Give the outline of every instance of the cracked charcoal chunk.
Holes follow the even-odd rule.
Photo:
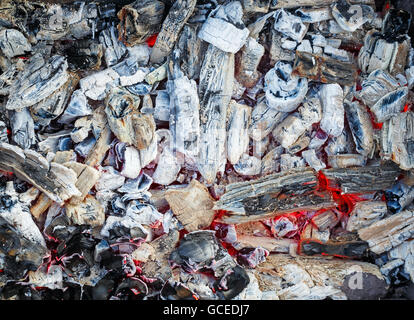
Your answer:
[[[304,52],[296,51],[296,58],[294,62],[292,74],[296,75],[320,82],[325,83],[336,83],[342,85],[347,85],[352,86],[355,82],[358,74],[357,69],[354,63],[345,62],[325,56]]]
[[[373,134],[374,136],[372,123],[369,115],[365,107],[356,101],[351,103],[345,102],[344,106],[347,119],[356,147],[356,151],[364,156],[370,155],[374,147]]]
[[[309,256],[318,255],[327,255],[340,256],[352,258],[360,258],[367,255],[368,245],[365,241],[343,242],[333,242],[321,243],[317,241],[307,240],[301,242],[300,252],[306,255],[311,255]]]
[[[399,85],[396,79],[381,69],[377,69],[369,74],[367,78],[363,80],[362,85],[361,83],[362,89],[356,93],[363,101],[367,106],[372,107],[379,101],[385,97],[389,93],[398,89]]]
[[[120,21],[118,25],[118,30],[120,39],[125,45],[130,46],[137,44],[142,43],[152,35],[158,33],[161,28],[164,12],[164,3],[160,1],[144,0],[145,1],[139,0],[123,7],[117,14]]]
[[[268,106],[278,111],[287,112],[291,112],[297,108],[304,98],[308,90],[308,82],[306,78],[300,78],[292,74],[292,68],[291,64],[282,61],[278,61],[273,69],[270,70],[265,76],[265,85],[266,101]]]
[[[27,107],[20,111],[9,111],[10,118],[12,130],[12,135],[13,133],[12,139],[17,145],[24,149],[29,149],[32,145],[36,143],[36,139],[34,129],[34,122]]]
[[[319,92],[320,97],[322,105],[322,118],[320,124],[321,129],[325,132],[330,136],[336,137],[340,136],[344,128],[344,116],[345,112],[343,102],[344,98],[344,94],[342,88],[337,84],[327,84],[322,86]]]
[[[246,44],[242,48],[240,54],[236,54],[236,72],[235,77],[240,84],[247,88],[250,88],[255,86],[262,74],[257,70],[260,62],[265,52],[264,47],[254,39],[250,37],[246,40]]]
[[[207,188],[195,179],[194,178],[186,188],[176,190],[172,189],[166,192],[165,197],[169,204],[174,214],[183,225],[186,230],[190,232],[205,228],[212,224],[215,214],[214,209],[213,211],[214,200],[209,193]]]
[[[320,121],[322,116],[322,111],[321,104],[318,98],[311,98],[305,100],[302,107],[299,107],[298,112],[291,114],[286,118],[279,124],[275,128],[272,133],[274,137],[283,147],[287,149],[291,147],[298,139],[304,133],[311,128],[312,124]]]
[[[239,1],[232,1],[225,5],[218,6],[209,16],[202,26],[198,34],[198,37],[225,52],[231,53],[235,53],[240,50],[247,40],[250,31],[244,26],[242,19],[243,15],[243,8]]]
[[[396,115],[401,112],[404,108],[407,102],[408,96],[408,87],[402,87],[385,95],[376,102],[370,109],[374,113],[376,122],[380,123],[385,121]]]
[[[24,150],[6,143],[0,143],[0,169],[14,172],[19,178],[35,186],[55,202],[62,203],[73,196],[81,196],[80,191],[75,187],[76,175],[74,171],[54,162],[48,163],[46,159],[36,152],[30,149]]]
[[[374,12],[371,6],[363,5],[352,5],[346,0],[340,0],[332,5],[332,15],[341,28],[347,31],[351,32],[355,31],[368,21],[373,18]]]
[[[150,60],[153,63],[159,63],[163,62],[164,58],[170,53],[177,41],[182,28],[189,18],[193,12],[197,1],[195,0],[176,0],[168,13],[168,14],[163,23],[160,31],[151,53]]]
[[[140,102],[140,98],[131,94],[123,89],[117,88],[113,88],[109,93],[105,101],[106,106],[105,111],[111,131],[116,135],[119,140],[134,146],[139,150],[147,148],[155,138],[155,124],[152,115],[141,114],[138,110]]]
[[[412,15],[408,12],[403,10],[389,9],[384,19],[382,28],[382,32],[384,37],[387,41],[392,42],[396,40],[401,41],[405,40],[407,34],[409,30],[411,23]]]
[[[245,105],[239,104],[232,99],[229,106],[228,114],[227,127],[227,158],[231,164],[236,164],[247,150],[249,143],[248,129],[250,122],[251,108]]]
[[[65,57],[56,55],[46,61],[38,54],[30,59],[26,67],[18,76],[13,85],[10,92],[9,99],[7,102],[6,109],[12,110],[21,109],[35,104],[49,96],[67,82],[69,75],[67,71],[68,65]]]
[[[169,100],[169,123],[172,136],[172,151],[178,151],[189,157],[193,158],[197,157],[199,150],[200,128],[200,104],[197,89],[197,85],[194,80],[190,80],[183,73],[179,65],[179,59],[182,53],[178,50],[175,50],[170,58],[168,74],[167,89]]]
[[[197,166],[201,174],[209,183],[213,182],[220,167],[222,157],[225,156],[226,122],[227,110],[231,98],[234,76],[234,55],[220,50],[209,44],[200,73],[199,95],[200,99],[200,145],[199,154],[197,160]],[[221,65],[221,68],[216,68],[217,65]]]
[[[4,29],[0,31],[0,48],[4,55],[10,58],[17,56],[26,54],[32,50],[32,46],[31,45],[22,33],[17,30],[13,29]]]
[[[41,101],[30,107],[31,114],[36,123],[43,125],[48,125],[50,121],[56,119],[64,113],[64,109],[70,99],[72,99],[74,90],[79,82],[79,77],[77,74],[70,72],[68,79],[59,89],[49,96]],[[62,115],[61,119],[64,117]]]
[[[400,113],[385,122],[381,130],[381,155],[383,159],[393,161],[400,166],[401,169],[408,170],[414,167],[413,149],[414,127],[414,116],[413,112],[406,112],[404,113]]]
[[[284,35],[298,42],[302,41],[308,29],[308,27],[303,24],[301,18],[292,14],[288,12],[283,9],[280,9],[276,11],[274,16],[275,20],[274,25],[274,29],[278,31]]]
[[[409,39],[407,38],[400,42],[396,41],[390,43],[383,39],[382,38],[382,34],[371,29],[365,36],[364,41],[364,45],[361,49],[358,56],[358,64],[363,73],[370,73],[377,69],[385,70],[394,76],[400,73],[403,73],[405,68],[408,54],[410,46]]]

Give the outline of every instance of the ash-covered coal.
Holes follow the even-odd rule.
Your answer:
[[[382,3],[371,0],[271,0],[48,1],[5,0],[0,3],[0,300],[85,300],[360,299],[409,298],[414,282],[414,120],[413,111],[414,63],[411,2],[403,0]]]

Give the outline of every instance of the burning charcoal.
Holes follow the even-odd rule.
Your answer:
[[[267,13],[269,10],[270,2],[272,1],[268,0],[261,0],[257,1],[253,0],[243,0],[241,2],[243,6],[244,12],[249,14],[256,13]]]
[[[273,108],[269,107],[266,103],[265,99],[261,99],[253,109],[251,116],[251,122],[249,128],[249,134],[252,139],[256,141],[260,141],[264,139],[271,132],[278,122],[282,121],[288,114],[281,112],[277,111]]]
[[[371,166],[342,169],[344,168],[334,169],[322,169],[323,173],[329,181],[330,186],[340,187],[343,193],[360,193],[377,191],[389,188],[394,182],[401,172],[393,163],[385,163],[384,165],[378,166]]]
[[[316,187],[316,178],[312,170],[304,170],[303,172],[285,173],[278,173],[259,178],[253,181],[249,181],[238,183],[230,184],[226,186],[226,193],[215,203],[215,210],[223,210],[232,211],[244,214],[248,211],[244,206],[244,199],[254,198],[268,194],[276,194],[282,190],[295,190],[295,194],[304,193],[311,190]]]
[[[280,170],[280,159],[283,152],[283,147],[279,146],[269,151],[263,158],[261,162],[261,173],[264,174],[274,173]]]
[[[318,228],[318,230],[323,231],[328,230],[334,227],[338,224],[339,220],[339,219],[336,213],[332,210],[328,210],[317,214],[312,217],[312,224]]]
[[[128,178],[133,179],[137,178],[141,170],[141,166],[140,157],[139,151],[135,148],[131,146],[128,146],[124,144],[119,144],[117,149],[118,151],[118,157],[123,161],[122,170],[121,169],[120,174]]]
[[[306,132],[300,136],[292,145],[287,151],[288,152],[292,154],[298,153],[308,147],[310,143],[310,139],[309,132]]]
[[[368,22],[371,17],[372,20],[374,12],[371,6],[365,5],[352,5],[346,0],[340,0],[333,4],[332,9],[332,14],[339,26],[346,31],[353,32],[357,29],[361,27],[364,23]]]
[[[171,59],[169,73],[169,79],[167,83],[167,89],[169,96],[169,122],[172,135],[172,146],[174,151],[178,151],[189,157],[196,157],[198,153],[198,143],[200,131],[199,102],[197,91],[197,86],[194,80],[190,80],[185,76],[179,68],[178,59],[180,55],[179,51],[175,50]]]
[[[386,122],[384,124],[381,133],[381,148],[382,158],[386,160],[390,159],[399,165],[401,169],[406,170],[413,168],[414,163],[412,157],[412,141],[414,132],[413,127],[414,114],[411,112],[407,112],[403,113],[399,113]]]
[[[364,201],[362,202],[357,202],[353,210],[350,214],[350,217],[347,224],[347,230],[352,232],[357,231],[362,228],[367,227],[376,222],[382,219],[387,212],[387,207],[385,202],[379,201]]]
[[[22,33],[17,30],[13,29],[4,29],[0,31],[0,48],[3,54],[9,59],[16,56],[23,55],[32,50],[31,45]]]
[[[125,55],[127,50],[123,43],[118,40],[118,33],[115,27],[111,26],[109,29],[103,30],[99,36],[99,42],[103,45],[104,49],[104,56],[107,68],[114,65],[119,62],[121,58]]]
[[[205,231],[197,231],[184,235],[184,238],[180,242],[178,248],[171,253],[170,260],[174,263],[179,265],[185,269],[196,271],[206,268],[213,269],[218,277],[222,276],[229,270],[235,267],[237,265],[224,248],[220,245],[214,234],[214,231]]]
[[[361,83],[362,89],[356,93],[360,99],[362,99],[365,104],[371,108],[372,107],[387,94],[398,89],[399,85],[396,79],[381,69],[377,69],[369,74],[367,78],[363,80],[362,85]]]
[[[307,255],[329,255],[346,257],[353,258],[360,258],[366,254],[368,249],[368,245],[365,241],[347,242],[344,243],[340,242],[328,242],[323,244],[319,242],[310,240],[306,240],[301,242],[300,253]]]
[[[309,23],[315,23],[331,19],[333,18],[332,15],[331,9],[328,7],[323,7],[319,8],[300,8],[295,11],[295,15],[296,15],[301,18],[302,22]]]
[[[411,22],[412,17],[410,13],[404,10],[390,9],[387,13],[384,19],[382,27],[382,32],[384,36],[387,41],[392,42],[396,40],[400,42],[400,41],[404,41],[409,30]]]
[[[8,134],[8,130],[6,124],[2,121],[0,121],[0,142],[2,142],[9,143]]]
[[[171,150],[172,145],[171,138],[171,134],[169,130],[161,129],[156,131],[157,139],[157,143],[160,150],[160,154],[156,169],[153,175],[154,182],[162,185],[166,185],[170,184],[175,181],[180,170],[181,166],[177,158],[175,153]]]
[[[309,166],[310,166],[317,171],[318,171],[326,167],[326,166],[317,156],[314,149],[310,149],[310,150],[303,151],[302,154],[303,157]]]
[[[209,44],[200,73],[199,95],[200,99],[200,150],[197,162],[198,169],[204,178],[211,183],[215,179],[217,171],[219,170],[221,157],[225,154],[225,140],[226,136],[225,125],[228,105],[230,101],[232,91],[234,76],[234,55],[220,50]],[[217,65],[223,66],[220,68],[216,68]]]
[[[67,82],[68,78],[67,68],[68,66],[65,58],[57,55],[52,57],[46,62],[38,53],[31,58],[23,71],[18,76],[18,77],[14,83],[7,102],[6,109],[13,110],[24,108],[35,104],[49,96]]]
[[[110,299],[123,300],[142,300],[148,293],[148,287],[143,281],[139,279],[134,277],[130,277],[123,280],[118,286],[113,295]]]
[[[248,129],[250,122],[251,108],[245,105],[239,104],[232,99],[229,106],[228,114],[227,127],[227,158],[231,164],[237,163],[241,157],[246,151],[248,147],[249,142]]]
[[[89,135],[92,125],[92,120],[87,117],[83,117],[78,119],[77,119],[74,124],[74,128],[70,134],[71,138],[74,143],[79,143],[86,139]]]
[[[342,88],[337,84],[327,84],[322,86],[319,92],[322,104],[322,118],[320,124],[321,129],[331,136],[338,137],[344,129],[344,111],[345,113],[343,102],[344,96]]]
[[[36,270],[42,262],[43,258],[48,252],[45,241],[40,231],[32,219],[29,209],[24,203],[20,202],[13,186],[13,182],[8,182],[5,191],[3,189],[0,206],[0,235],[2,242],[0,255],[9,257],[24,268]],[[17,274],[20,270],[14,270]],[[16,276],[20,278],[21,274]],[[12,273],[12,269],[8,272]]]
[[[354,148],[352,135],[347,131],[349,130],[343,130],[341,134],[337,137],[331,137],[328,139],[328,143],[324,150],[328,154],[326,155],[331,156],[341,154],[348,154],[353,152]]]
[[[408,38],[401,42],[388,42],[382,38],[382,34],[373,30],[367,33],[364,40],[364,45],[359,52],[358,61],[359,66],[364,73],[370,73],[378,69],[384,70],[388,72],[392,75],[403,73],[405,68],[408,52],[410,47]]]
[[[328,139],[328,135],[324,132],[321,130],[316,131],[312,132],[311,136],[311,140],[308,147],[310,148],[308,149],[313,149],[317,150],[321,148],[319,147],[322,147]]]
[[[303,241],[304,242],[308,242],[308,241],[317,243],[324,244],[328,242],[330,237],[330,230],[323,230],[323,231],[314,226],[313,225],[312,223],[308,223],[303,229],[301,233],[300,234],[300,244],[301,246]],[[297,250],[297,251],[301,249],[300,245]]]
[[[92,110],[89,105],[86,97],[81,90],[75,90],[72,95],[69,103],[66,109],[61,116],[58,121],[60,123],[66,123],[66,124],[70,123],[74,120],[79,117],[86,116],[92,114]]]
[[[103,46],[95,40],[79,40],[75,42],[63,47],[63,51],[68,60],[69,70],[73,71],[84,70],[97,70],[101,65],[101,60],[103,53]]]
[[[57,90],[50,96],[35,104],[30,107],[31,113],[35,121],[41,125],[48,125],[50,121],[55,119],[63,113],[64,109],[72,94],[79,81],[79,76],[74,73],[68,73],[68,80]]]
[[[138,178],[129,180],[124,183],[120,184],[120,187],[118,188],[118,192],[130,194],[137,194],[142,193],[148,190],[153,182],[153,179],[144,173],[138,176]]]
[[[219,290],[218,292],[219,296],[223,298],[228,300],[232,299],[241,293],[249,283],[249,278],[245,270],[239,266],[237,266],[227,272],[216,284],[215,287]]]
[[[365,156],[358,154],[340,154],[336,155],[329,155],[328,158],[328,165],[334,168],[346,168],[359,166],[363,166],[366,164],[366,160]]]
[[[163,19],[164,9],[165,6],[163,2],[147,0],[143,1],[139,0],[123,7],[117,14],[120,21],[118,25],[119,38],[125,45],[130,46],[140,43],[142,43],[152,35],[158,33],[161,28],[161,23]]]
[[[51,265],[46,271],[41,268],[36,271],[30,271],[28,272],[30,284],[34,285],[38,287],[53,289],[63,289],[63,272],[61,267],[56,265]]]
[[[245,87],[251,88],[255,86],[261,76],[261,74],[257,69],[263,55],[265,51],[263,46],[254,39],[249,36],[245,45],[241,48],[240,54],[236,55],[236,61],[238,66],[236,70],[235,78]]]
[[[301,42],[305,35],[307,31],[308,27],[303,24],[301,18],[292,14],[291,14],[283,9],[280,9],[275,12],[275,18],[274,29],[286,36],[298,42]]]
[[[399,212],[409,206],[413,202],[414,196],[414,188],[405,184],[402,179],[395,184],[393,186],[390,190],[385,190],[385,196],[387,201],[387,205],[391,212],[395,213]]]
[[[265,291],[270,289],[277,292],[279,299],[325,299],[328,297],[335,299],[359,299],[363,298],[368,299],[377,299],[385,295],[387,286],[383,276],[377,266],[369,263],[357,261],[349,261],[337,259],[294,257],[278,254],[280,255],[269,255],[266,261],[260,265],[255,270],[255,274],[258,279],[260,290]],[[357,272],[361,272],[363,282],[373,284],[362,289],[355,288],[350,281],[355,281],[350,277]],[[322,267],[325,272],[319,273],[310,271]],[[315,283],[319,283],[324,285],[315,285]]]
[[[36,139],[34,129],[34,123],[29,111],[26,107],[20,111],[9,111],[12,130],[12,138],[13,142],[19,146],[24,149],[29,149],[32,145],[36,143]]]
[[[305,52],[301,52],[297,51],[292,73],[295,75],[324,83],[337,83],[341,85],[353,85],[357,77],[357,71],[356,66],[352,63],[345,62],[327,57]]]
[[[76,173],[77,179],[75,185],[82,194],[79,196],[73,196],[70,200],[70,204],[78,204],[83,201],[86,196],[90,190],[95,184],[98,180],[100,175],[97,170],[87,165],[72,161],[73,162],[67,162],[63,165],[70,169],[72,169]]]
[[[184,25],[193,12],[196,4],[196,0],[178,0],[175,1],[163,23],[152,51],[151,54],[150,61],[153,63],[159,63],[163,62],[164,58],[170,53],[174,46]]]
[[[89,154],[91,154],[95,146],[97,141],[95,137],[89,135],[86,139],[79,143],[74,147],[74,152],[75,150],[76,154],[83,158],[87,158]],[[68,145],[69,148],[73,148],[69,141]],[[71,138],[70,141],[72,141]]]
[[[234,169],[238,174],[246,176],[251,176],[260,174],[261,170],[261,165],[262,163],[260,159],[259,159],[254,156],[249,156],[248,154],[244,153],[240,158],[237,163],[234,164]]]
[[[90,142],[92,145],[90,149],[88,147],[88,152],[86,156],[85,163],[90,166],[94,166],[99,165],[102,161],[106,153],[110,147],[111,139],[111,132],[108,126],[107,127],[105,121],[105,127],[97,135],[96,139],[93,137]],[[87,139],[82,142],[83,143],[89,139]]]
[[[156,98],[155,103],[154,113],[153,114],[155,119],[159,121],[169,121],[170,115],[170,99],[167,90],[159,90],[158,89]]]
[[[145,76],[145,81],[149,84],[151,85],[157,82],[159,82],[167,78],[168,69],[167,66],[167,62],[166,62],[156,69],[149,73]]]
[[[80,196],[79,190],[75,187],[76,173],[69,169],[59,164],[53,162],[49,164],[46,159],[39,154],[31,150],[23,150],[15,146],[9,145],[5,143],[0,143],[1,154],[0,165],[1,169],[14,172],[17,176],[33,185],[43,192],[53,200],[58,203],[62,203],[73,196]]]
[[[199,77],[203,56],[205,52],[206,46],[202,41],[197,35],[200,28],[200,24],[193,25],[189,24],[185,24],[181,33],[181,35],[177,43],[177,48],[183,53],[180,58],[181,62],[181,68],[185,75],[190,79],[198,79]]]
[[[169,280],[163,287],[160,293],[161,297],[162,297],[166,300],[194,300],[194,298],[195,294],[183,285],[180,283],[174,282],[176,281]]]
[[[89,225],[93,227],[99,227],[104,224],[105,218],[104,209],[94,197],[87,195],[83,202],[77,205],[69,204],[65,206],[66,210],[66,213],[73,223],[80,225],[85,224]]]
[[[344,106],[347,119],[355,144],[357,152],[365,156],[370,155],[374,147],[373,134],[373,128],[371,120],[366,108],[357,101],[350,103],[346,100]]]
[[[284,238],[280,239],[277,239],[273,237],[256,236],[242,235],[237,235],[237,242],[234,243],[234,247],[238,250],[242,250],[244,249],[261,247],[265,250],[270,252],[281,253],[289,253],[290,247],[296,244],[296,240]]]
[[[217,48],[225,52],[231,53],[235,53],[240,50],[247,40],[250,31],[244,26],[242,19],[243,15],[243,8],[239,1],[232,1],[225,5],[217,7],[209,16],[202,26],[198,35],[203,40],[213,45]]]
[[[83,94],[87,97],[93,100],[100,100],[104,99],[106,91],[108,85],[112,83],[116,80],[121,76],[112,68],[109,68],[104,70],[94,73],[80,80],[80,89]]]
[[[154,257],[144,264],[142,270],[145,277],[152,279],[161,279],[166,282],[171,276],[171,268],[168,262],[169,257],[175,248],[179,241],[179,232],[176,230],[170,230],[170,232],[161,236],[155,240],[149,243],[153,247],[155,252],[158,253]]]
[[[373,223],[367,227],[358,230],[358,234],[361,239],[367,241],[372,252],[379,254],[390,250],[399,245],[412,236],[414,223],[413,222],[413,211],[406,210],[399,213]]]
[[[406,104],[408,96],[408,87],[403,87],[389,93],[385,95],[376,102],[370,109],[374,113],[375,117],[375,121],[379,123],[389,119],[393,116],[401,112],[404,108]]]
[[[215,215],[213,208],[213,199],[210,195],[206,187],[201,184],[197,180],[193,179],[187,187],[183,189],[171,189],[167,191],[165,197],[174,213],[174,214],[183,225],[186,230],[190,232],[208,227],[212,222]]]
[[[298,105],[303,101],[308,89],[308,83],[306,78],[302,78],[292,75],[292,66],[288,63],[279,60],[275,65],[275,67],[268,72],[265,77],[266,99],[268,106],[279,111],[286,112],[290,112],[296,109]]]
[[[278,125],[275,128],[272,133],[276,140],[278,140],[283,147],[287,149],[291,147],[298,139],[304,133],[311,128],[312,124],[320,121],[322,114],[321,105],[319,99],[315,98],[311,98],[306,100],[302,107],[299,107],[298,112],[291,114]]]
[[[283,48],[283,47],[286,43],[287,38],[283,38],[281,34],[277,31],[273,29],[269,32],[271,32],[271,45],[269,55],[270,55],[271,63],[269,64],[273,65],[278,61],[282,60],[285,61],[294,61],[295,59],[295,52],[292,50]]]
[[[155,124],[152,115],[146,115],[139,112],[138,108],[140,101],[139,97],[135,96],[124,90],[119,88],[113,88],[110,92],[105,101],[106,107],[105,111],[108,119],[108,123],[112,131],[120,141],[133,145],[140,150],[147,148],[155,137]]]
[[[283,171],[287,171],[291,169],[303,167],[306,167],[305,160],[300,157],[294,156],[287,154],[282,154],[281,157],[281,161],[280,166],[281,172]]]

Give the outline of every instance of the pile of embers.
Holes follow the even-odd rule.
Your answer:
[[[242,0],[238,1],[154,0],[51,3],[14,0],[0,1],[0,142],[0,299],[353,299],[412,298],[414,271],[414,115],[412,109],[414,78],[414,54],[408,34],[412,15],[387,3],[379,11],[372,0]]]

